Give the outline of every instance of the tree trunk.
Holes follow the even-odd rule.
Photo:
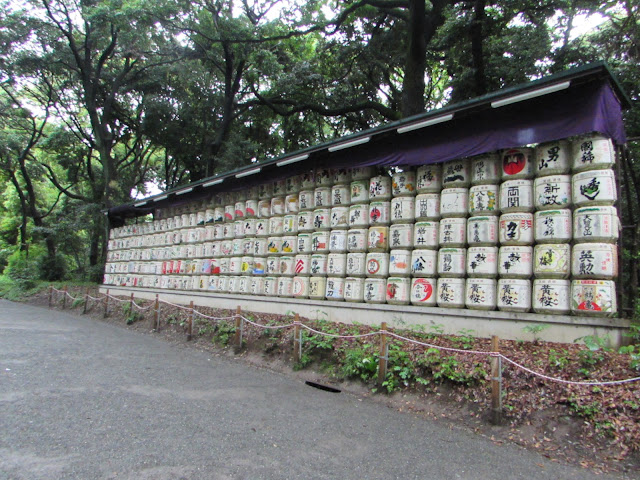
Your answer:
[[[402,104],[401,112],[403,117],[407,117],[425,111],[425,103],[424,94],[425,90],[426,48],[427,43],[425,36],[426,25],[425,16],[425,0],[409,0],[409,9],[408,48],[403,85]]]
[[[480,96],[487,93],[487,84],[484,65],[483,40],[483,27],[485,20],[485,12],[486,0],[475,0],[474,11],[474,17],[472,21],[470,30],[471,40],[471,46],[474,80],[474,96]]]

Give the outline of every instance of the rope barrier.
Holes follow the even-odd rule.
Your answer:
[[[318,331],[300,322],[301,327],[316,334],[317,334],[334,338],[338,338],[351,339],[369,337],[378,335],[382,333],[381,331],[366,333],[368,334],[348,335],[339,335],[326,333]]]
[[[139,305],[134,301],[132,302],[135,307],[142,311],[146,311],[154,307],[152,306],[154,305],[150,305],[146,307],[143,307]]]
[[[282,329],[289,328],[295,325],[294,323],[288,324],[287,325],[271,326],[259,324],[250,320],[245,317],[241,315],[240,314],[240,318],[241,318],[246,322],[254,326],[265,329]],[[234,316],[234,318],[236,317],[238,316]]]
[[[186,307],[163,300],[159,300],[160,303],[162,303],[184,310],[191,310],[191,308],[190,307]]]
[[[194,309],[193,311],[195,315],[212,320],[218,321],[229,320],[236,318],[236,316],[235,315],[227,317],[215,317],[204,314]]]
[[[493,352],[472,350],[456,349],[457,348],[444,347],[426,343],[404,337],[391,332],[385,331],[385,333],[390,336],[401,340],[431,348],[435,348],[441,350],[454,352],[459,353],[467,353],[486,356],[499,356]]]

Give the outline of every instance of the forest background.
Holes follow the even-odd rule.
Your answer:
[[[4,279],[27,288],[39,280],[101,280],[105,257],[106,218],[101,211],[157,190],[164,190],[398,119],[599,60],[606,60],[634,104],[625,114],[630,153],[621,167],[624,186],[621,212],[632,238],[623,260],[637,264],[640,205],[640,122],[640,5],[634,1],[544,0],[332,0],[155,0],[16,0],[0,2],[0,270]],[[637,269],[631,269],[633,283],[637,285]]]

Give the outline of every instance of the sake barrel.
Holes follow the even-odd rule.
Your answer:
[[[537,244],[534,248],[534,257],[533,266],[534,276],[541,278],[549,278],[564,279],[569,278],[571,265],[571,259],[570,252],[571,248],[569,244]]]
[[[311,254],[298,254],[295,256],[294,271],[295,275],[303,276],[310,275]]]
[[[373,226],[382,225],[389,225],[391,220],[390,209],[390,204],[391,205],[389,201],[372,201],[369,205],[369,225]]]
[[[380,304],[385,302],[386,296],[386,278],[366,278],[364,281],[363,298],[366,303]]]
[[[347,251],[347,229],[340,229],[338,230],[331,230],[329,238],[329,251],[331,252],[342,253]]]
[[[547,278],[542,279],[536,279],[533,281],[532,298],[532,305],[534,312],[538,313],[559,314],[567,314],[570,310],[570,281],[566,280]]]
[[[466,188],[446,188],[441,191],[440,198],[440,215],[443,217],[466,217],[468,213],[468,196],[469,190]]]
[[[219,259],[220,274],[229,274],[230,272],[230,258],[228,258],[224,257]]]
[[[315,172],[312,170],[302,174],[301,190],[309,190],[315,188]]]
[[[327,300],[340,301],[344,300],[344,295],[345,279],[340,277],[331,277],[331,276],[326,279],[325,297]]]
[[[292,294],[294,298],[308,298],[309,294],[309,277],[293,276]]]
[[[243,224],[243,232],[245,236],[248,236],[255,237],[256,233],[256,229],[257,219],[253,218],[248,218],[250,219],[246,219],[242,222]]]
[[[311,256],[310,271],[311,276],[327,276],[327,270],[328,254],[312,254]]]
[[[315,208],[330,207],[331,205],[331,188],[327,187],[317,187],[314,191],[314,202]]]
[[[413,247],[417,249],[437,249],[439,246],[438,240],[439,234],[439,222],[435,221],[430,221],[426,222],[416,222],[414,228],[413,243]]]
[[[572,168],[574,173],[587,170],[611,168],[615,162],[615,151],[613,143],[610,139],[598,134],[593,134],[574,139],[572,143]]]
[[[205,228],[205,233],[206,231],[205,237],[205,241],[212,241],[215,237],[215,226],[213,225],[207,225]]]
[[[202,261],[200,273],[208,275],[212,273],[211,269],[212,271],[211,259],[204,259]]]
[[[387,278],[389,271],[389,254],[380,252],[369,252],[366,257],[366,273],[368,277],[382,277]]]
[[[210,251],[209,256],[214,257],[218,257],[222,255],[222,244],[223,242],[218,240],[211,243],[211,247]]]
[[[464,277],[466,273],[466,249],[462,248],[442,248],[438,250],[438,265],[437,269],[439,277]]]
[[[498,259],[498,273],[501,278],[522,278],[529,279],[533,273],[533,247],[529,246],[503,246],[499,248]]]
[[[367,246],[367,250],[371,252],[386,252],[389,248],[389,227],[376,226],[368,228]]]
[[[437,262],[438,252],[435,250],[413,250],[411,253],[411,275],[414,277],[435,277],[437,270]]]
[[[293,194],[297,193],[301,190],[302,186],[302,175],[296,175],[285,178],[285,192],[288,194]]]
[[[576,207],[600,205],[613,205],[617,199],[617,194],[614,171],[610,169],[587,171],[575,174],[572,178],[572,190],[573,202]]]
[[[286,180],[284,179],[278,179],[273,182],[273,195],[274,197],[283,196],[286,192]]]
[[[379,175],[371,178],[369,184],[369,199],[372,201],[383,201],[391,199],[391,178],[385,175]]]
[[[188,214],[189,216],[189,226],[192,227],[196,227],[198,224],[198,213],[196,212],[192,212]],[[136,230],[131,233],[136,234]],[[243,203],[243,208],[244,206],[244,201]]]
[[[258,205],[258,215],[256,215],[260,218],[269,218],[271,215],[271,198],[267,198],[269,199],[265,199],[259,200]]]
[[[351,180],[369,180],[373,176],[375,172],[375,168],[370,166],[365,166],[363,167],[353,167],[351,170]]]
[[[250,286],[249,293],[252,295],[264,295],[264,289],[265,279],[262,277],[258,276],[256,277],[252,277],[250,281]]]
[[[332,229],[343,228],[347,228],[349,225],[349,207],[343,206],[332,207],[331,210],[330,226]]]
[[[241,259],[241,274],[252,274],[254,269],[254,257],[252,256],[243,256]]]
[[[471,247],[467,249],[467,276],[475,278],[496,278],[498,271],[498,247]]]
[[[217,223],[221,223],[225,221],[225,209],[223,206],[219,206],[214,208],[214,222]]]
[[[297,254],[297,245],[298,239],[296,235],[286,235],[282,237],[282,254],[287,255]]]
[[[533,181],[525,179],[518,179],[514,180],[508,180],[502,183],[500,187],[500,198],[499,202],[501,213],[530,212],[534,210],[533,193]]]
[[[533,243],[534,236],[533,221],[533,214],[529,213],[511,213],[501,215],[499,221],[499,240],[502,245],[529,245]]]
[[[242,270],[242,257],[233,257],[229,258],[229,274],[232,275],[240,275],[240,274]]]
[[[348,185],[351,180],[351,169],[347,168],[338,168],[336,169],[332,169],[331,172],[333,178],[332,181],[334,185]]]
[[[410,300],[412,304],[426,306],[435,306],[436,302],[437,282],[435,278],[413,278],[411,284]]]
[[[578,242],[588,242],[615,243],[619,236],[619,222],[616,207],[606,206],[597,206],[593,207],[585,207],[574,210],[574,225],[573,232],[574,240]]]
[[[314,190],[301,190],[298,195],[298,205],[299,211],[311,210],[315,208]]]
[[[573,246],[572,253],[572,266],[571,270],[573,279],[591,279],[608,280],[617,277],[618,271],[617,252],[617,248],[614,244],[606,243],[581,243]]]
[[[249,199],[245,201],[245,216],[248,218],[256,218],[258,214],[258,200],[256,199]]]
[[[430,164],[418,167],[416,174],[416,185],[417,193],[421,194],[424,193],[439,193],[442,188],[442,164]]]
[[[364,278],[354,277],[346,277],[344,285],[344,300],[348,302],[364,302]]]
[[[560,210],[546,210],[536,212],[534,217],[535,227],[535,241],[539,243],[567,243],[571,241],[572,237],[572,227],[571,210],[566,209]]]
[[[293,277],[277,277],[277,290],[276,294],[280,297],[293,297]]]
[[[231,256],[233,253],[233,241],[227,240],[225,240],[221,242],[221,255],[226,256]]]
[[[329,230],[331,227],[331,212],[330,208],[318,208],[313,211],[313,226],[315,230]]]
[[[278,236],[272,236],[267,238],[267,255],[278,255],[282,253],[282,237]]]
[[[389,236],[390,238],[390,248],[400,248],[409,249],[413,248],[414,239],[413,236],[414,232],[413,223],[395,223],[390,226]]]
[[[274,216],[269,218],[268,229],[268,235],[272,236],[283,235],[283,224],[284,220],[283,216]]]
[[[243,219],[245,216],[246,201],[240,201],[235,203],[234,207],[235,213],[235,219]]]
[[[469,278],[466,280],[465,293],[465,304],[467,308],[477,310],[495,310],[497,303],[496,295],[497,285],[497,281],[492,278]]]
[[[312,239],[312,253],[329,253],[329,243],[330,231],[318,231],[311,234]]]
[[[389,276],[399,277],[408,276],[411,274],[411,251],[404,249],[391,249],[389,256]]]
[[[571,175],[550,175],[536,178],[534,182],[534,205],[537,210],[560,209],[569,207],[572,199],[571,190]]]
[[[322,300],[325,298],[326,288],[326,277],[308,277],[309,283],[309,289],[308,293],[310,299],[317,300]]]
[[[234,239],[232,243],[232,255],[236,256],[241,255],[244,253],[244,239]]]
[[[226,205],[224,208],[224,217],[226,222],[231,222],[235,220],[235,205],[233,204],[229,204],[231,205]]]
[[[464,218],[457,218],[443,218],[439,223],[439,231],[438,241],[441,247],[462,247],[466,245],[466,236],[467,220]]]
[[[351,201],[350,194],[350,186],[348,185],[338,184],[340,185],[334,185],[331,189],[331,205],[335,207],[336,206],[346,206],[350,205]]]
[[[417,192],[416,187],[416,172],[412,170],[405,170],[407,171],[397,172],[392,175],[392,194],[394,197],[409,196],[415,196]]]
[[[265,237],[269,235],[268,226],[268,218],[262,219],[264,218],[259,218],[261,219],[256,219],[256,236],[259,237]]]
[[[436,300],[439,307],[452,308],[465,308],[465,278],[439,278],[437,281],[437,296]]]
[[[524,148],[513,148],[504,150],[501,155],[502,163],[502,169],[501,174],[503,180],[522,179],[533,178],[534,168],[534,152],[532,148],[522,147]]]
[[[415,219],[415,199],[411,196],[405,196],[403,197],[395,197],[391,200],[390,211],[390,217],[391,223],[402,223],[413,222]]]
[[[471,246],[492,246],[498,243],[498,216],[479,216],[477,217],[471,217],[467,219],[467,224],[466,228],[467,232],[466,242]]]
[[[571,166],[571,157],[572,155],[570,142],[566,140],[558,140],[550,142],[544,143],[538,145],[535,150],[535,161],[534,170],[536,176],[559,175],[569,173]]]
[[[352,204],[349,208],[349,226],[356,228],[367,227],[369,224],[369,204]]]
[[[497,286],[497,308],[502,311],[519,312],[528,312],[531,308],[531,293],[532,289],[530,280],[526,279],[511,279],[499,278]]]
[[[297,233],[298,227],[298,214],[288,214],[283,217],[283,234],[293,234]]]
[[[285,197],[278,196],[272,198],[270,206],[270,212],[272,216],[282,216],[285,212]]]
[[[346,275],[346,265],[347,253],[329,253],[327,261],[327,276],[338,276],[342,277]]]
[[[263,295],[270,297],[272,297],[276,295],[277,291],[277,278],[275,277],[265,277],[264,280]]]
[[[315,177],[316,187],[330,187],[333,181],[333,177],[329,168],[317,168],[315,172]]]
[[[469,214],[473,216],[484,215],[494,215],[500,212],[498,203],[499,195],[499,189],[498,185],[488,184],[484,184],[471,187],[469,191]]]
[[[469,186],[471,179],[470,161],[466,159],[455,159],[443,163],[442,176],[442,185],[446,188],[456,188]]]
[[[408,305],[410,301],[411,281],[408,277],[390,277],[387,279],[386,290],[386,301],[388,304],[403,305]]]
[[[221,293],[225,293],[229,292],[229,277],[225,275],[222,275],[218,277],[217,286],[217,292]]]
[[[350,198],[351,204],[365,203],[369,201],[369,180],[355,180],[350,183]]]
[[[301,233],[303,234],[298,234],[297,239],[297,253],[312,253],[312,238],[311,234],[305,233]]]
[[[364,252],[357,252],[353,253],[348,253],[346,259],[346,275],[350,277],[361,277],[366,276],[366,260],[367,254]]]
[[[305,232],[311,232],[315,231],[313,221],[314,214],[313,216],[313,211],[301,211],[298,215],[298,233]]]
[[[290,214],[295,214],[300,211],[299,206],[298,193],[288,194],[285,198],[285,213]]]
[[[573,280],[571,283],[571,309],[574,314],[594,316],[609,316],[617,313],[615,282],[608,280]]]
[[[501,175],[500,160],[500,156],[496,153],[488,153],[473,157],[470,159],[471,169],[471,185],[496,184],[500,182]]]
[[[266,258],[265,271],[267,275],[279,275],[279,267],[280,261],[284,258],[293,258],[291,257],[281,257],[271,256]]]
[[[281,257],[280,256],[277,265],[277,269],[276,274],[283,276],[294,276],[296,273],[296,258],[293,256],[285,255]]]

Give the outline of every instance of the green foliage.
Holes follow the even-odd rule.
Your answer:
[[[554,349],[550,349],[549,352],[548,362],[550,366],[559,370],[566,368],[569,364],[569,352],[564,348],[560,353]]]
[[[212,343],[218,343],[224,346],[227,346],[232,338],[236,331],[235,324],[230,322],[221,321],[215,324],[213,331],[214,334],[212,338]]]
[[[8,277],[13,280],[17,287],[24,291],[32,289],[36,286],[39,275],[37,261],[32,258],[27,256],[24,252],[17,251],[8,258],[8,263],[5,270]]]
[[[596,401],[590,403],[584,404],[577,399],[573,397],[569,399],[569,408],[577,415],[583,418],[588,419],[592,419],[596,415],[601,412],[602,406],[600,402]]]
[[[131,304],[127,302],[128,303],[123,303],[122,308],[122,312],[125,318],[125,322],[127,325],[131,325],[136,322],[143,318],[143,314],[137,310],[135,306],[132,308]]]
[[[524,332],[532,334],[536,343],[540,341],[540,338],[539,334],[551,326],[548,324],[533,324],[524,326],[522,329]]]
[[[41,280],[52,281],[59,281],[66,278],[67,267],[66,258],[61,254],[57,254],[52,257],[48,255],[41,256],[38,260],[37,266]]]
[[[376,376],[378,368],[378,356],[373,352],[374,348],[372,345],[362,345],[364,346],[348,349],[345,352],[344,359],[341,371],[342,375],[346,378],[359,378],[366,382],[371,380]]]

